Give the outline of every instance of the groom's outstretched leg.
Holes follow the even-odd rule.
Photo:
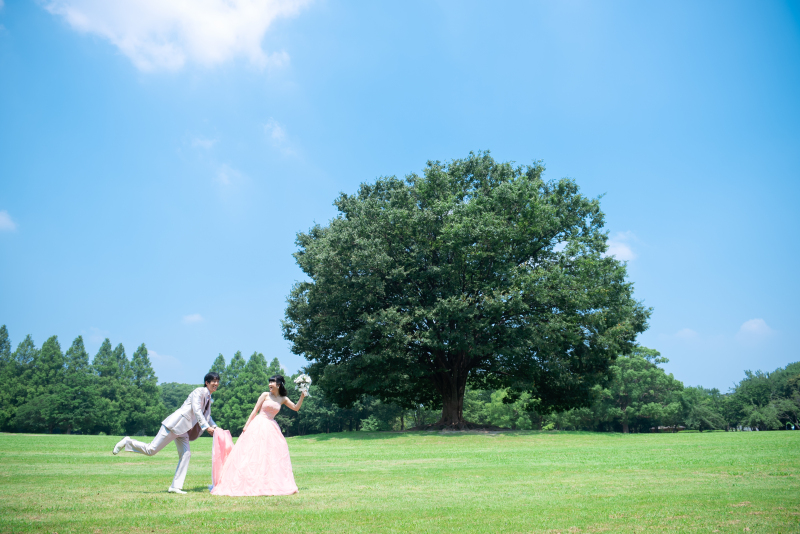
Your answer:
[[[136,452],[152,456],[159,452],[162,449],[169,443],[177,438],[175,434],[166,429],[166,427],[162,425],[156,437],[148,444],[126,437],[125,450],[129,452]]]

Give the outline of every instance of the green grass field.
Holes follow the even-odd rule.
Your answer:
[[[0,457],[3,477],[0,492],[0,532],[94,533],[237,532],[488,532],[643,532],[647,531],[800,533],[800,432],[769,432],[635,435],[557,432],[530,432],[442,434],[424,433],[350,433],[296,437],[288,439],[299,494],[285,497],[231,498],[210,496],[210,438],[193,442],[191,465],[183,496],[166,493],[178,458],[173,444],[153,458],[127,452],[115,457],[110,452],[118,437],[98,436],[30,435],[0,434]]]

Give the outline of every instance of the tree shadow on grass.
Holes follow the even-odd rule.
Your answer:
[[[608,432],[552,430],[513,430],[509,429],[497,430],[464,430],[460,431],[444,430],[418,430],[414,429],[401,431],[383,431],[367,432],[359,431],[322,434],[311,434],[300,436],[294,436],[288,439],[297,439],[319,441],[346,440],[353,441],[362,441],[396,439],[406,437],[417,437],[434,436],[448,438],[455,438],[466,436],[482,435],[492,437],[503,435],[518,436],[544,436],[569,435],[582,436],[587,435],[602,436],[608,438],[622,439],[626,436],[639,436],[640,434],[627,434]],[[655,434],[641,434],[649,436]]]
[[[478,435],[495,436],[503,434],[518,435],[543,435],[555,433],[551,431],[513,430],[507,429],[505,430],[467,430],[459,431],[421,430],[387,431],[366,432],[360,431],[323,434],[311,434],[300,436],[294,436],[289,439],[297,439],[319,441],[345,440],[354,441],[364,441],[394,439],[408,437],[419,437],[432,436],[452,438],[471,435]]]

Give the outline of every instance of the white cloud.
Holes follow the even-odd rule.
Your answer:
[[[221,184],[225,186],[229,186],[236,183],[240,182],[243,176],[240,172],[236,170],[225,164],[223,164],[219,169],[216,177],[216,181]]]
[[[699,334],[695,331],[689,328],[683,328],[677,332],[674,336],[675,338],[686,341],[694,340],[698,338]]]
[[[182,318],[182,322],[185,324],[193,324],[198,323],[204,321],[204,319],[201,315],[196,313],[197,314],[193,314],[187,315]]]
[[[608,249],[605,255],[608,256],[613,256],[622,261],[629,261],[637,258],[637,256],[630,246],[630,242],[636,240],[635,236],[632,232],[629,231],[625,232],[619,232],[607,240]]]
[[[256,67],[279,66],[288,62],[288,55],[284,51],[267,54],[261,47],[261,43],[271,23],[279,17],[295,16],[311,0],[43,0],[46,10],[63,17],[72,28],[80,32],[98,35],[110,41],[141,70],[176,70],[190,62],[206,65],[215,65],[239,57],[245,57]]]
[[[756,318],[744,322],[740,327],[736,335],[737,340],[741,341],[746,340],[752,340],[761,339],[772,335],[775,331],[769,327],[765,321],[760,318]]]
[[[0,213],[0,231],[15,231],[17,227],[16,223],[12,219],[10,215],[7,211],[3,210]],[[0,0],[1,5],[2,0]]]
[[[207,150],[212,148],[219,141],[216,139],[206,139],[201,137],[197,137],[192,139],[192,146],[202,148]]]

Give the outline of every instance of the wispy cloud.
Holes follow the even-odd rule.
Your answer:
[[[77,31],[101,36],[117,47],[141,70],[176,70],[191,62],[203,65],[216,65],[242,56],[258,67],[280,66],[288,62],[290,56],[284,51],[268,53],[263,50],[261,44],[269,27],[276,18],[296,16],[311,0],[208,0],[198,1],[176,0],[122,0],[108,1],[86,0],[43,0],[45,8],[53,14],[63,17],[70,26]]]
[[[153,367],[160,379],[163,379],[165,374],[168,375],[183,370],[183,363],[177,358],[170,355],[160,354],[153,350],[148,349],[148,356],[150,359]]]
[[[219,141],[216,139],[208,139],[200,137],[196,137],[192,139],[192,146],[198,148],[202,148],[207,150],[212,148]]]
[[[290,146],[286,131],[283,125],[278,122],[274,118],[270,118],[268,122],[264,126],[264,130],[270,143],[273,147],[278,149],[283,153],[287,155],[293,155],[297,152]]]
[[[102,343],[105,339],[110,337],[110,332],[105,330],[100,329],[96,327],[90,327],[88,331],[82,332],[87,342],[94,344],[98,344]]]
[[[196,313],[197,314],[193,314],[187,315],[182,318],[182,322],[185,324],[193,324],[201,322],[205,321],[204,320],[204,319],[201,315]]]
[[[674,336],[676,338],[685,341],[692,341],[698,338],[699,334],[695,331],[689,328],[683,328],[677,332]]]
[[[7,231],[12,232],[16,230],[17,226],[15,222],[12,219],[10,215],[5,209],[0,212],[0,231]],[[2,0],[0,0],[0,7],[2,7]]]
[[[608,246],[606,256],[613,256],[622,261],[629,261],[637,258],[636,254],[631,247],[631,242],[636,240],[636,236],[630,231],[619,232],[609,238],[607,242]]]
[[[243,176],[242,173],[231,167],[225,164],[223,164],[218,170],[216,177],[217,182],[224,186],[228,186],[236,184],[242,181]]]
[[[271,118],[264,127],[265,131],[272,141],[273,142],[280,143],[284,141],[286,137],[285,130],[275,119]]]

